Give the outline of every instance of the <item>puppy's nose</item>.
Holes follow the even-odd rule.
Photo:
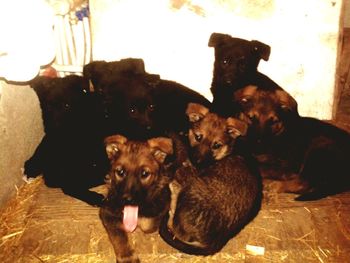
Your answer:
[[[123,200],[128,203],[131,203],[133,200],[132,196],[129,194],[124,194],[123,196]]]

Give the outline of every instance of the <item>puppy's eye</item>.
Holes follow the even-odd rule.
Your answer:
[[[199,142],[202,140],[203,136],[202,134],[194,134],[195,139],[198,143]]]
[[[115,173],[116,177],[123,178],[126,176],[126,172],[125,171],[122,167],[119,167],[115,169]]]
[[[223,66],[227,66],[229,63],[230,62],[228,58],[226,58],[221,61],[221,62]]]
[[[147,170],[142,170],[141,175],[141,179],[145,180],[149,178],[151,176],[151,172]]]
[[[242,104],[246,104],[249,100],[248,98],[242,98],[241,101]]]
[[[216,150],[222,147],[223,145],[219,142],[215,142],[212,147],[215,151]]]
[[[129,111],[131,114],[135,114],[136,112],[136,108],[132,107],[129,109]]]
[[[281,109],[286,111],[291,109],[289,108],[291,107],[286,106],[288,105],[282,104],[280,106]]]
[[[69,110],[70,108],[70,104],[66,103],[64,106],[65,110]]]
[[[152,111],[155,109],[155,105],[154,104],[150,104],[149,106],[148,104],[148,108],[151,112]]]

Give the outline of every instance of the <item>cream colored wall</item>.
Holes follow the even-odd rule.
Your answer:
[[[159,74],[164,78],[175,80],[192,88],[211,98],[209,90],[212,76],[213,58],[213,49],[206,46],[211,32],[220,32],[247,39],[256,39],[272,46],[272,52],[269,62],[261,62],[259,69],[280,84],[298,100],[300,114],[329,119],[332,115],[333,97],[335,82],[336,59],[338,44],[339,20],[342,0],[258,0],[254,1],[226,0],[205,0],[201,1],[189,0],[155,0],[151,1],[135,0],[90,0],[91,22],[93,34],[93,59],[116,60],[127,57],[139,57],[145,60],[146,68],[149,72]]]
[[[10,197],[16,193],[16,187],[23,184],[22,177],[22,173],[21,169],[24,163],[32,154],[44,134],[40,107],[38,99],[35,93],[29,86],[19,85],[10,85],[0,80],[0,168],[0,205],[4,203]]]

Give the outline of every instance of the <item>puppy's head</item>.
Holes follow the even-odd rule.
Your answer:
[[[248,41],[243,39],[231,37],[230,35],[218,33],[213,33],[210,38],[208,45],[215,48],[215,55],[214,72],[212,90],[214,96],[218,87],[231,90],[232,91],[237,83],[251,74],[257,71],[257,69],[260,59],[267,61],[269,59],[270,51],[270,46],[256,40]]]
[[[114,126],[112,130],[126,134],[129,138],[140,139],[149,138],[156,134],[155,111],[157,107],[154,96],[154,85],[160,79],[158,75],[144,74],[123,73],[123,74],[114,75],[100,83],[102,97],[107,118],[110,120],[109,123]]]
[[[141,74],[145,73],[145,68],[144,63],[142,59],[134,58],[125,58],[127,59],[122,59],[118,61],[113,61],[109,62],[103,61],[94,61],[84,66],[83,71],[83,76],[90,80],[90,89],[94,91],[100,91],[100,83],[104,78],[108,78],[116,74],[124,73],[128,73]]]
[[[126,137],[119,135],[113,135],[105,139],[106,151],[111,164],[109,176],[110,178],[110,197],[122,206],[142,206],[143,202],[152,201],[152,198],[161,192],[167,186],[170,181],[170,177],[166,174],[164,166],[166,161],[167,156],[173,153],[172,139],[160,137],[158,138],[153,138],[143,142],[135,141],[129,141]]]
[[[31,87],[34,89],[38,96],[42,110],[45,128],[45,132],[49,132],[57,130],[63,127],[74,119],[81,112],[88,93],[88,83],[80,76],[71,75],[63,78],[50,78],[52,77],[39,76],[33,79],[30,83]]]
[[[249,135],[257,138],[258,139],[266,139],[281,135],[292,124],[294,119],[299,116],[296,101],[286,92],[282,90],[270,89],[259,89],[259,87],[254,85],[250,85],[235,92],[234,97],[234,101],[239,105],[240,119],[248,123],[249,127]]]
[[[209,109],[199,104],[189,103],[186,112],[190,122],[191,123],[188,136],[191,147],[191,157],[194,162],[200,165],[205,165],[214,161],[221,160],[232,152],[236,139],[240,136],[245,135],[248,126],[242,121],[230,117],[230,118],[225,119],[214,113],[209,112]]]

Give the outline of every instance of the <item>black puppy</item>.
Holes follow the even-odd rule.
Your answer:
[[[218,33],[213,33],[210,37],[208,45],[215,48],[215,58],[211,91],[213,95],[213,101],[212,110],[227,117],[234,115],[237,111],[237,105],[234,104],[231,99],[233,93],[243,87],[249,84],[264,86],[278,90],[282,90],[282,88],[268,77],[257,70],[260,59],[267,61],[270,55],[270,46],[256,40],[250,41],[238,38],[231,37],[230,35]]]
[[[140,227],[142,231],[149,233],[157,230],[161,219],[168,211],[170,203],[170,195],[169,184],[172,179],[173,172],[169,172],[171,164],[167,163],[167,156],[172,155],[173,151],[172,139],[159,137],[150,139],[146,141],[130,141],[126,137],[119,135],[114,135],[106,138],[106,150],[110,160],[111,166],[109,174],[110,180],[108,184],[109,189],[108,194],[100,210],[100,217],[115,251],[116,259],[117,262],[140,262],[128,240],[127,232],[133,232],[136,227]]]
[[[235,93],[234,99],[240,108],[240,118],[249,124],[248,135],[252,150],[260,164],[262,175],[266,178],[282,180],[280,187],[282,191],[301,194],[296,200],[314,200],[346,190],[350,188],[349,172],[350,150],[350,136],[347,132],[320,120],[313,118],[299,116],[296,102],[289,94],[282,90],[268,89],[253,85],[249,85]]]
[[[166,134],[168,132],[187,132],[187,117],[185,113],[186,107],[189,102],[195,102],[209,105],[210,103],[205,97],[187,87],[173,81],[161,79],[159,75],[150,74],[144,71],[143,60],[129,58],[124,60],[112,62],[94,62],[94,64],[85,66],[84,71],[84,75],[91,78],[94,89],[102,95],[104,102],[105,111],[108,116],[110,125],[110,134],[120,133],[132,139],[143,139]],[[119,69],[118,64],[124,64]],[[112,67],[109,63],[114,63]],[[128,63],[127,67],[124,63]]]
[[[39,98],[43,116],[45,131],[45,135],[31,158],[25,162],[25,174],[30,177],[34,177],[42,173],[45,180],[46,185],[52,187],[60,187],[65,193],[94,205],[102,201],[103,196],[88,190],[91,187],[104,183],[104,178],[108,170],[109,163],[103,145],[103,134],[100,129],[101,123],[103,116],[99,116],[100,101],[89,91],[89,82],[85,78],[77,76],[69,76],[62,78],[36,77],[31,84]]]

